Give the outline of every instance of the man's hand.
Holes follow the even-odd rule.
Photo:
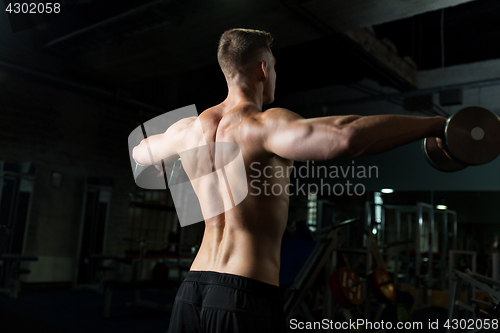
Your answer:
[[[453,160],[447,152],[445,148],[444,139],[440,138],[442,137],[437,137],[436,140],[438,146],[450,160]]]
[[[164,173],[163,166],[162,164],[157,164],[156,163],[155,168],[160,171],[157,175],[157,177],[159,177],[163,176]]]

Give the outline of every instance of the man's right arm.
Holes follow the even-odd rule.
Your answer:
[[[132,152],[132,156],[136,163],[143,166],[156,165],[161,165],[162,160],[166,164],[170,163],[178,159],[179,155],[177,149],[181,140],[180,135],[181,131],[191,124],[196,120],[196,117],[191,117],[189,118],[185,118],[180,120],[171,126],[163,133],[151,136],[141,141],[139,145],[133,148]],[[159,171],[162,167],[158,167]]]
[[[445,117],[421,117],[398,115],[352,116],[335,116],[306,119],[286,109],[276,108],[264,112],[262,120],[264,131],[264,146],[266,150],[284,158],[300,161],[311,160],[327,160],[342,157],[352,157],[379,154],[400,146],[428,137],[439,137],[443,135],[446,121]]]

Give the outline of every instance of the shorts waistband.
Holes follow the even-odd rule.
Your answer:
[[[210,284],[226,285],[227,286],[242,289],[248,291],[266,295],[280,297],[280,287],[250,278],[227,273],[222,273],[211,271],[189,271],[184,281],[189,282],[189,281]]]

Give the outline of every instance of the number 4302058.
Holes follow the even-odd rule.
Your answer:
[[[46,13],[44,14],[57,13],[61,12],[61,3],[9,3],[6,8],[6,12],[11,13],[17,14],[21,13],[26,14],[39,14]]]

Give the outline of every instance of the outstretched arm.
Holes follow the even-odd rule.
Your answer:
[[[351,116],[335,116],[306,119],[286,109],[277,108],[266,111],[263,115],[264,132],[264,145],[267,150],[284,158],[300,161],[311,160],[326,160],[341,157],[353,157],[367,155],[375,155],[426,137],[439,137],[443,135],[446,121],[445,117],[421,117],[397,115]]]
[[[178,158],[177,152],[173,149],[174,145],[168,144],[168,141],[166,133],[161,133],[163,134],[154,135],[142,140],[138,146],[134,147],[132,155],[137,164],[144,166],[155,165],[161,164],[161,161],[165,159],[161,156],[168,156],[174,160]],[[168,164],[170,162],[164,161]]]
[[[177,149],[182,139],[182,130],[191,124],[196,117],[186,118],[179,121],[171,126],[163,133],[151,136],[141,141],[139,145],[133,148],[132,155],[137,164],[145,166],[148,165],[161,165],[162,159],[165,164],[171,163],[178,159],[179,155]]]

